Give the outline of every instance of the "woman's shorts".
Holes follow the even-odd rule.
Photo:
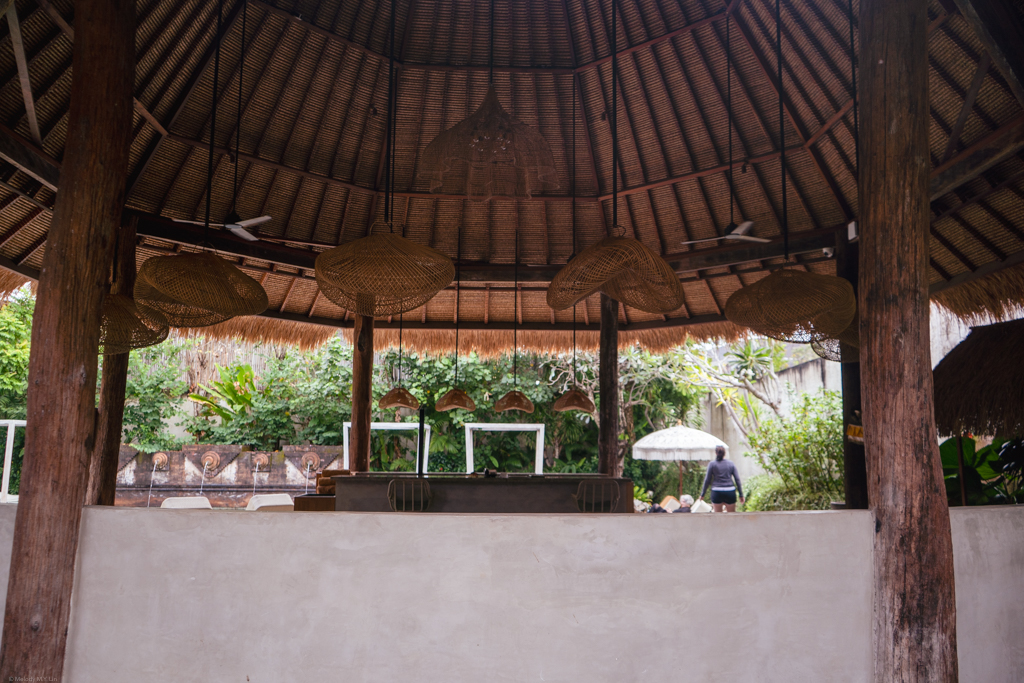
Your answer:
[[[736,504],[737,498],[735,490],[729,491],[722,491],[712,490],[711,501],[714,504],[721,504],[732,505]]]

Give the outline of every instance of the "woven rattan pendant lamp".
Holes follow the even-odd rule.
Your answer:
[[[100,342],[101,352],[105,355],[110,355],[127,353],[134,349],[139,349],[158,344],[167,338],[169,330],[166,320],[160,312],[137,304],[132,298],[122,295],[108,294],[104,300],[100,332]]]
[[[617,47],[612,44],[612,103],[610,121],[612,144],[612,229],[620,232],[620,236],[610,236],[585,249],[573,258],[553,278],[547,292],[547,305],[556,310],[563,310],[599,291],[632,308],[651,313],[664,314],[677,310],[685,302],[685,293],[676,273],[664,260],[638,240],[624,236],[625,230],[618,222],[617,70]],[[617,14],[613,0],[612,7],[612,21],[614,27]]]
[[[435,403],[435,409],[439,411],[445,411],[458,408],[472,412],[476,410],[476,405],[472,398],[459,387],[459,338],[461,285],[460,278],[461,272],[459,264],[461,260],[461,223],[457,228],[457,239],[456,293],[454,318],[455,330],[454,369],[453,389],[447,392]]]
[[[573,304],[573,345],[572,388],[557,398],[552,407],[554,411],[561,412],[576,410],[593,414],[596,408],[592,400],[577,388],[576,383],[577,373],[576,360],[577,356],[576,339],[576,305]],[[576,243],[576,170],[576,91],[574,82],[573,89],[572,124],[572,165],[571,188],[572,206],[571,210],[573,255],[575,255]]]
[[[852,285],[844,278],[794,270],[777,270],[756,283],[742,288],[730,297],[726,305],[725,314],[728,320],[762,335],[782,341],[808,343],[838,338],[850,325],[856,313],[856,299]],[[787,187],[785,153],[784,89],[779,87],[779,113],[782,207],[782,227],[785,257],[788,262],[788,232]],[[779,83],[782,83],[783,60],[781,46],[781,26],[778,0],[776,4],[776,53]]]
[[[493,83],[494,19],[494,3],[490,0],[490,72],[488,90],[479,108],[467,118],[435,137],[425,148],[422,156],[420,177],[428,181],[430,191],[466,195],[473,199],[486,200],[492,197],[528,198],[546,188],[558,188],[558,182],[551,148],[542,134],[511,116],[500,104]]]
[[[390,139],[386,140],[384,218],[373,223],[369,235],[323,252],[316,258],[315,273],[319,288],[325,296],[340,307],[358,314],[375,318],[401,314],[422,306],[453,281],[454,267],[450,258],[434,249],[413,242],[395,233],[393,199],[394,178]],[[396,119],[398,85],[394,65],[394,5],[392,1],[392,35],[390,55],[387,137],[391,139]]]
[[[518,390],[518,350],[517,337],[519,316],[521,308],[518,284],[518,255],[519,251],[518,224],[514,229],[514,238],[515,242],[514,253],[514,284],[513,295],[514,299],[513,314],[513,389],[496,401],[493,408],[497,412],[503,412],[511,410],[518,410],[530,414],[534,413],[535,407],[531,400],[524,394]]]
[[[405,408],[415,410],[419,408],[420,402],[413,394],[402,386],[402,364],[403,356],[402,335],[403,329],[401,317],[399,317],[399,353],[398,366],[399,372],[398,385],[383,396],[379,401],[378,405],[380,409]]]
[[[135,300],[146,307],[141,310],[154,309],[160,312],[171,327],[201,327],[215,324],[236,316],[261,314],[269,304],[266,292],[259,283],[226,260],[211,253],[202,252],[149,258],[143,265],[137,278],[134,293]],[[223,0],[218,0],[216,39],[206,191],[205,231],[208,236],[210,226],[214,148],[216,133],[220,48],[223,37],[221,23]]]

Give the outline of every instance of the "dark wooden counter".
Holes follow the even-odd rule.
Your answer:
[[[336,511],[388,512],[396,511],[454,512],[459,513],[565,513],[596,512],[633,513],[633,482],[628,479],[615,479],[598,475],[560,475],[510,474],[506,477],[485,477],[481,475],[432,475],[419,478],[410,474],[374,473],[334,476]]]

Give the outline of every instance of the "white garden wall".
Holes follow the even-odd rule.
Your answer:
[[[271,682],[318,680],[373,681],[629,681],[652,680],[867,681],[871,679],[871,515],[867,511],[717,515],[532,516],[410,515],[341,513],[264,513],[87,508],[84,513],[65,680],[103,683],[197,680]],[[959,647],[963,683],[1024,681],[1024,644],[1019,638],[1024,588],[1024,508],[991,508],[952,511],[957,580]],[[0,507],[0,585],[5,585],[14,506]]]

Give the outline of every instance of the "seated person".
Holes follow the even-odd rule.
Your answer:
[[[691,508],[694,502],[693,497],[688,494],[684,494],[680,499],[680,507],[672,512],[677,513],[687,513],[691,512]]]

